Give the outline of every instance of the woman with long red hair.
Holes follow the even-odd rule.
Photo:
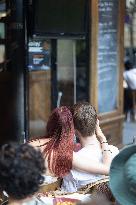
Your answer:
[[[30,141],[29,142],[31,145],[40,149],[45,159],[45,165],[47,169],[46,171],[46,175],[52,175],[58,177],[62,177],[69,173],[69,172],[72,168],[72,163],[74,144],[74,128],[72,115],[70,111],[66,106],[62,106],[62,107],[54,109],[49,118],[46,129],[46,136],[43,136]]]

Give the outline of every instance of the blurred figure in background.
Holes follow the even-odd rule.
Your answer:
[[[134,95],[136,91],[136,69],[135,67],[134,69],[132,64],[128,59],[125,63],[125,70],[123,75],[124,77],[124,84],[123,82],[124,90],[124,112],[126,116],[126,119],[127,121],[134,120],[135,116],[134,104],[136,103],[136,102],[133,101]]]

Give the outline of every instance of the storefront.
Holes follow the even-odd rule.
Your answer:
[[[89,0],[76,0],[71,3],[67,0],[53,1],[46,0],[48,1],[37,1],[29,5],[29,11],[34,17],[31,27],[31,32],[28,28],[28,74],[29,86],[28,90],[29,94],[29,132],[31,136],[41,135],[45,133],[45,128],[47,120],[52,109],[61,105],[65,105],[69,106],[78,101],[89,101],[89,49],[88,45],[89,31]]]
[[[21,137],[21,141],[35,136],[43,135],[45,132],[46,123],[50,113],[53,108],[62,105],[70,106],[79,101],[88,101],[96,107],[104,131],[110,141],[115,144],[121,143],[123,115],[123,82],[123,47],[124,7],[125,3],[123,0],[119,1],[111,0],[75,0],[71,2],[65,0],[53,1],[55,0],[28,1],[28,4],[21,1],[14,1],[14,7],[22,9],[22,15],[16,11],[15,18],[11,18],[10,25],[17,25],[16,32],[13,38],[14,42],[18,32],[19,33],[22,51],[17,50],[11,66],[15,65],[16,68],[14,74],[17,73],[16,80],[22,72],[22,77],[18,84],[22,94],[15,98],[22,99],[20,106],[21,111],[17,110],[17,113],[21,112],[21,121],[18,116],[18,119],[21,123],[18,133]],[[22,62],[15,63],[17,55],[22,58]],[[18,22],[18,16],[21,16],[21,23]],[[12,11],[15,15],[15,10]],[[25,46],[23,48],[23,42]]]

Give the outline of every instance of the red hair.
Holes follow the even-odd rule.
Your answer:
[[[48,121],[47,124],[47,134],[46,138],[51,138],[48,142],[44,144],[45,146],[43,153],[47,158],[50,171],[56,175],[54,176],[62,177],[67,174],[69,173],[72,168],[73,151],[74,147],[74,140],[73,142],[74,134],[74,128],[72,114],[69,109],[65,106],[62,106],[62,107],[54,109],[50,116]]]

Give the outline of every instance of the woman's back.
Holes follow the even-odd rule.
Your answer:
[[[45,174],[58,177],[62,177],[66,175],[71,170],[72,166],[72,162],[74,145],[74,127],[72,114],[70,110],[65,106],[62,106],[62,107],[54,109],[49,118],[46,129],[46,136],[38,138],[29,142],[31,145],[35,147],[40,149],[44,157],[45,161],[45,165],[47,170]]]

